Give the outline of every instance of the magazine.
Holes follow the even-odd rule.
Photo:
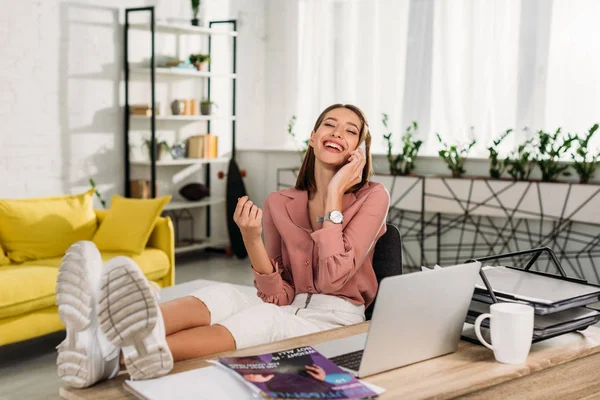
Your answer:
[[[307,346],[284,351],[253,356],[239,357],[223,357],[218,359],[219,364],[231,370],[256,392],[265,398],[274,399],[364,399],[375,398],[379,395],[374,391],[316,351],[313,347]]]

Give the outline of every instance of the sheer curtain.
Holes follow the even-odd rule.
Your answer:
[[[417,121],[421,128],[419,134],[426,143],[421,154],[436,154],[439,146],[434,134],[438,133],[449,142],[466,143],[474,136],[478,144],[472,156],[487,156],[486,148],[506,129],[513,128],[516,132],[506,139],[502,147],[506,152],[523,140],[522,128],[555,130],[560,125],[564,130],[582,133],[600,119],[600,26],[594,22],[600,17],[600,2],[593,0],[505,0],[299,0],[298,48],[297,133],[307,137],[320,110],[334,102],[354,102],[366,112],[374,137],[374,151],[386,152],[381,114],[389,114],[389,129],[398,148],[401,135],[410,121]]]

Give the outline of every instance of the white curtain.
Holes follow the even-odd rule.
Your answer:
[[[353,102],[366,112],[374,137],[374,151],[386,152],[380,114],[389,113],[389,128],[394,134],[394,143],[399,147],[400,136],[411,121],[418,121],[425,144],[422,154],[436,154],[439,147],[435,134],[439,132],[447,142],[467,143],[474,136],[478,144],[470,155],[486,157],[490,143],[509,127],[516,131],[506,139],[502,148],[507,152],[522,140],[522,128],[555,130],[559,125],[566,131],[582,133],[600,119],[600,25],[595,23],[600,17],[600,1],[594,0],[434,0],[299,0],[298,52],[297,133],[307,137],[320,110],[334,102]]]

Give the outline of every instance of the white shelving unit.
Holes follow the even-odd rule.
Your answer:
[[[171,115],[161,116],[157,115],[155,119],[157,121],[185,122],[207,121],[216,120],[235,120],[234,116],[203,115],[181,115],[177,116]],[[131,118],[135,120],[145,120],[150,121],[152,117],[141,115],[132,115]]]
[[[164,209],[168,211],[173,210],[189,209],[196,208],[201,208],[207,206],[221,204],[225,203],[225,198],[206,198],[199,201],[190,201],[174,200],[169,203]]]
[[[232,154],[235,154],[235,123],[236,75],[237,24],[235,20],[210,22],[208,28],[181,24],[156,21],[154,6],[126,9],[125,26],[125,94],[126,110],[129,110],[129,82],[134,79],[148,79],[151,86],[151,110],[156,104],[156,82],[189,79],[198,79],[207,83],[207,94],[198,96],[198,105],[203,97],[211,97],[211,78],[228,79],[233,80],[232,91],[233,115],[156,115],[152,116],[127,114],[125,122],[125,138],[128,148],[130,127],[133,122],[149,122],[151,138],[156,139],[156,127],[158,123],[181,124],[206,123],[206,132],[210,133],[211,121],[231,121],[232,131]],[[164,33],[179,35],[206,35],[208,39],[208,54],[213,55],[211,51],[211,36],[231,37],[233,41],[233,71],[211,71],[211,63],[206,70],[160,67],[155,64],[155,50],[156,36]],[[199,201],[173,200],[164,208],[165,212],[172,216],[176,225],[176,241],[178,237],[177,223],[179,218],[189,218],[191,209],[206,208],[206,237],[198,241],[192,235],[193,245],[177,246],[175,252],[179,254],[229,244],[211,235],[211,226],[210,207],[225,204],[225,198],[211,191],[211,197]],[[210,168],[212,164],[227,163],[232,159],[228,157],[194,159],[190,158],[169,160],[130,160],[129,149],[126,149],[126,168],[125,181],[126,193],[129,194],[130,168],[149,167],[151,172],[150,185],[152,196],[156,195],[157,168],[171,167],[180,168],[196,165],[204,165],[201,169],[205,174],[204,183],[210,190]],[[143,30],[151,33],[150,60],[147,66],[141,65],[130,65],[128,53],[129,30]],[[150,13],[149,23],[130,23],[130,13]],[[212,29],[213,26],[224,25],[232,25],[233,30]],[[182,125],[175,125],[179,130]],[[168,169],[167,174],[172,172]]]
[[[199,158],[191,158],[157,161],[155,163],[157,167],[178,166],[183,166],[203,164],[224,163],[229,162],[230,158],[228,157],[222,157],[218,158],[211,159]],[[131,165],[144,166],[150,166],[151,162],[147,160],[137,160],[135,161],[131,161]]]
[[[160,22],[156,22],[155,25],[155,31],[164,33],[187,34],[216,35],[222,35],[226,36],[237,37],[238,35],[237,31],[225,31],[214,29],[189,25]],[[129,24],[129,29],[146,30],[150,30],[152,25],[145,23],[135,23],[133,24]]]
[[[155,69],[155,74],[161,76],[170,76],[184,78],[228,78],[233,79],[237,78],[237,74],[227,73],[217,73],[205,71],[199,71],[191,69],[179,68],[173,68],[159,67]],[[152,69],[145,67],[130,68],[130,73],[137,74],[149,74]]]

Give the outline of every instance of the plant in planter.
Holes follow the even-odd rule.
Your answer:
[[[200,0],[191,0],[191,6],[192,10],[193,18],[190,23],[194,26],[200,26],[198,16],[200,8]]]
[[[507,167],[506,163],[504,161],[499,159],[499,154],[496,148],[512,131],[512,129],[508,129],[502,136],[497,139],[498,140],[493,141],[493,145],[488,148],[489,154],[489,169],[490,175],[492,179],[500,179]]]
[[[294,127],[297,119],[295,115],[293,115],[288,122],[288,126],[287,131],[289,135],[293,138],[296,143],[297,146],[298,144],[296,136],[296,135],[294,131]],[[303,146],[298,149],[300,150],[298,150],[301,162],[303,161],[306,152],[308,148],[309,140],[310,139],[307,139],[302,142]]]
[[[582,139],[578,137],[575,141],[578,145],[575,153],[571,154],[573,161],[573,166],[580,179],[580,183],[589,183],[590,179],[594,176],[597,166],[600,165],[600,152],[593,154],[589,151],[588,146],[590,139],[599,128],[599,124],[594,124],[590,129],[586,137]]]
[[[475,138],[467,145],[460,146],[455,144],[453,145],[449,145],[443,141],[438,133],[436,133],[438,140],[443,146],[444,148],[438,152],[439,156],[444,160],[451,172],[453,178],[461,178],[466,171],[464,168],[464,163],[469,152],[476,142]],[[470,130],[474,130],[472,126]]]
[[[565,138],[562,137],[560,126],[553,135],[542,130],[538,131],[536,140],[534,144],[535,151],[533,160],[540,168],[543,182],[555,182],[560,175],[569,175],[567,171],[570,165],[560,165],[560,160],[570,149],[577,137],[569,135]]]
[[[406,134],[402,137],[403,147],[402,152],[394,157],[392,153],[392,142],[391,140],[392,132],[389,132],[386,136],[384,133],[384,138],[387,142],[388,146],[388,152],[387,157],[391,174],[407,176],[414,170],[416,157],[423,142],[420,140],[413,140],[413,133],[416,133],[418,129],[418,125],[416,121],[414,121],[406,129]],[[382,122],[385,128],[387,129],[388,114],[382,113]]]
[[[156,137],[155,146],[155,152],[156,160],[160,160],[171,157],[171,147],[166,141],[159,139],[161,138]],[[151,139],[144,139],[144,145],[148,155],[149,160],[151,157],[151,148],[152,144]]]
[[[209,99],[207,98],[201,101],[200,106],[200,110],[202,115],[212,115],[215,107],[216,107],[216,104]]]
[[[195,66],[198,71],[200,71],[205,63],[210,62],[210,54],[194,53],[189,55],[189,59],[190,63]]]
[[[90,184],[94,190],[94,192],[96,196],[99,200],[103,208],[106,209],[106,202],[102,197],[96,186],[94,179],[90,178],[89,181]]]
[[[508,174],[516,181],[521,181],[528,180],[533,169],[532,156],[532,143],[533,139],[530,138],[518,146],[517,150],[512,152],[504,161]],[[527,135],[528,128],[524,128]]]

